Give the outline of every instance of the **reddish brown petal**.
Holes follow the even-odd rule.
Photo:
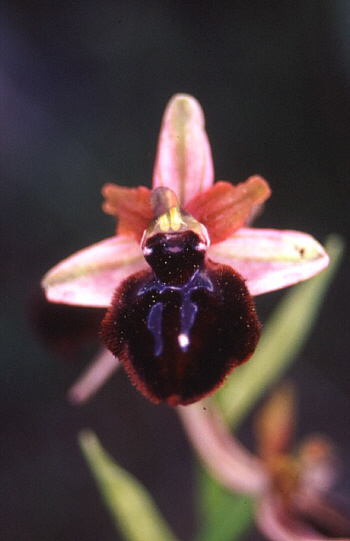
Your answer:
[[[244,225],[249,217],[257,206],[261,204],[270,196],[271,192],[268,183],[261,177],[257,175],[248,178],[246,181],[234,186],[228,182],[220,181],[206,191],[195,196],[186,206],[186,210],[194,216],[197,220],[205,225],[207,229],[212,243],[217,243],[223,241]]]
[[[105,212],[114,216],[118,219],[117,228],[117,234],[120,235],[132,236],[139,240],[141,239],[144,230],[146,229],[153,217],[150,202],[151,191],[147,188],[142,186],[135,188],[122,187],[112,184],[105,184],[102,189],[102,194],[105,199],[102,207]]]
[[[296,411],[295,413],[295,394],[294,389],[291,384],[285,383],[277,388],[258,412],[255,421],[255,435],[257,442],[258,451],[259,456],[265,460],[273,459],[273,457],[280,454],[289,452],[291,448],[292,437],[294,432]]]

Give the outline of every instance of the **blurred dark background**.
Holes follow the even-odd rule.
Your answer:
[[[123,372],[118,373],[88,405],[77,409],[66,403],[65,392],[99,346],[92,340],[101,312],[47,307],[40,293],[39,280],[48,268],[74,251],[112,234],[114,222],[100,211],[100,187],[109,180],[126,185],[150,185],[158,131],[164,107],[174,92],[188,92],[198,98],[204,109],[218,179],[239,181],[256,172],[268,178],[274,193],[258,223],[260,227],[293,228],[307,231],[323,242],[330,232],[347,236],[349,225],[348,89],[350,80],[349,7],[348,0],[200,2],[83,0],[69,1],[2,2],[1,13],[1,336],[1,430],[1,540],[33,541],[118,540],[77,446],[76,435],[83,426],[92,428],[117,460],[146,484],[177,534],[185,541],[192,538],[196,526],[193,499],[195,473],[191,451],[171,408],[151,405],[132,388]],[[346,254],[312,336],[289,375],[297,384],[300,395],[300,422],[297,438],[314,431],[328,433],[346,457],[350,449],[350,406],[349,258]],[[284,293],[278,292],[256,299],[263,322]],[[244,539],[251,541],[263,539],[254,528]]]

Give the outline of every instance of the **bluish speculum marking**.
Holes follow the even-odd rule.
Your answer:
[[[154,355],[157,356],[161,355],[163,351],[162,328],[162,316],[164,305],[162,302],[158,302],[151,307],[149,314],[147,318],[147,327],[152,334],[154,339]]]
[[[180,297],[180,302],[178,307],[181,317],[181,323],[180,332],[178,335],[178,344],[183,352],[187,351],[190,345],[191,340],[190,335],[198,310],[198,305],[191,300],[192,293],[200,289],[204,289],[213,292],[214,288],[212,282],[203,270],[196,269],[190,279],[181,286],[167,285],[156,278],[141,288],[137,295],[141,297],[150,292],[153,297],[160,300],[151,307],[147,320],[147,327],[152,334],[154,339],[154,356],[160,356],[163,352],[163,317],[164,301],[165,293],[170,292]],[[172,253],[178,253],[183,249],[180,247],[176,250],[172,249]]]

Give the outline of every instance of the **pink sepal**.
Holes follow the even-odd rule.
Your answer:
[[[211,245],[208,251],[208,255],[213,261],[231,266],[241,274],[246,281],[251,294],[256,295],[283,288],[307,279],[318,273],[328,265],[329,259],[323,247],[310,235],[295,231],[245,228],[241,228],[231,237],[220,243]]]
[[[268,485],[268,478],[261,461],[246,450],[230,433],[228,428],[220,416],[219,412],[209,400],[203,401],[187,406],[179,406],[177,410],[183,423],[188,436],[198,454],[214,477],[224,486],[230,490],[240,492],[246,492],[259,495]]]
[[[129,275],[148,267],[143,257],[139,244],[130,237],[114,236],[91,246],[76,253],[59,263],[44,276],[42,284],[48,300],[53,302],[84,306],[109,307],[115,288]]]
[[[214,172],[210,145],[205,129],[204,115],[201,107],[197,100],[190,95],[182,94],[176,94],[167,105],[162,121],[153,176],[153,188],[163,186],[172,189],[178,197],[181,206],[183,206],[196,195],[210,188],[214,180]]]

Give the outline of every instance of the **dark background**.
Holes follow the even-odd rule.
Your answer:
[[[5,541],[89,541],[118,539],[78,449],[75,436],[82,427],[92,427],[115,458],[147,485],[181,540],[190,539],[196,527],[193,494],[195,477],[191,452],[174,412],[166,406],[152,406],[132,388],[123,372],[118,373],[89,405],[76,409],[65,402],[65,391],[97,348],[82,332],[92,316],[95,324],[101,315],[75,309],[50,311],[40,295],[39,280],[45,271],[68,254],[112,234],[114,222],[100,211],[100,188],[106,182],[150,186],[157,137],[164,106],[175,92],[189,92],[199,99],[206,113],[207,130],[211,141],[217,179],[239,181],[256,172],[268,178],[274,193],[257,225],[305,230],[322,242],[329,233],[338,232],[345,238],[349,229],[349,197],[347,119],[349,68],[349,4],[347,0],[206,2],[80,1],[50,2],[3,2],[1,12],[1,232],[2,438],[1,449],[1,538]],[[328,295],[316,329],[290,374],[300,390],[300,422],[297,438],[314,431],[327,432],[346,457],[350,450],[349,285],[347,255]],[[263,322],[283,294],[279,292],[256,299]],[[263,539],[254,529],[244,539],[251,541]]]

